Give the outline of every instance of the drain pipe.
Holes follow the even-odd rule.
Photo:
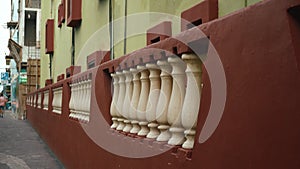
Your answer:
[[[52,79],[52,66],[53,54],[49,54],[50,63],[49,64],[49,69],[50,71],[49,70],[50,74],[50,79]]]
[[[113,23],[113,7],[112,0],[109,0],[109,27],[110,43],[110,52],[111,50],[110,60],[113,60],[114,58],[114,40],[113,31],[114,33],[113,28],[114,30]]]
[[[127,0],[125,0],[125,4],[124,9],[125,7],[125,11],[124,18],[125,16],[124,21],[124,51],[123,49],[124,53],[124,56],[126,54],[127,42]]]
[[[50,79],[52,79],[52,68],[53,54],[51,54],[53,53],[49,54],[49,62],[50,60],[49,67]],[[51,0],[51,4],[50,15],[52,19],[53,2],[53,1]]]
[[[74,66],[75,64],[75,29],[73,26],[72,31],[72,40],[71,55],[71,66]]]

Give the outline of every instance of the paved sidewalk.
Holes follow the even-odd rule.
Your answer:
[[[0,118],[0,169],[59,169],[64,168],[61,163],[57,160],[51,151],[45,143],[41,139],[35,131],[27,121],[22,121],[14,119],[10,111],[6,111],[4,118]]]

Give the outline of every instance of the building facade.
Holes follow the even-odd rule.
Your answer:
[[[78,1],[81,7],[75,10],[80,13],[79,23],[77,26],[69,27],[67,22],[68,18],[68,2],[72,2],[65,0],[55,0],[51,1],[43,1],[41,5],[42,10],[41,25],[41,86],[44,86],[45,79],[53,79],[55,83],[57,76],[65,72],[67,67],[72,65],[81,66],[82,71],[87,69],[87,56],[97,51],[111,51],[111,58],[118,58],[146,46],[146,34],[148,29],[163,21],[173,21],[172,28],[172,36],[181,32],[180,27],[180,17],[182,12],[191,7],[201,2],[201,0],[191,0],[187,1],[177,0],[167,0],[163,1],[157,0],[151,0],[141,1],[137,0],[121,1],[114,0],[94,1]],[[260,1],[258,0],[218,0],[218,16],[221,17]],[[46,54],[45,48],[46,32],[46,23],[48,19],[54,19],[54,50],[53,54]],[[140,24],[134,21],[140,17],[145,17],[142,24]],[[59,14],[59,7],[64,13],[61,24],[59,21],[61,14]]]
[[[18,118],[23,119],[26,117],[25,100],[26,95],[30,90],[38,88],[39,80],[39,76],[37,74],[33,77],[37,79],[34,84],[27,84],[27,60],[32,58],[39,59],[40,53],[40,6],[41,0],[11,0],[11,18],[9,22],[7,22],[7,26],[10,30],[10,38],[8,42],[8,46],[10,50],[9,58],[7,58],[7,64],[9,67],[9,71],[11,75],[11,97],[12,109]]]

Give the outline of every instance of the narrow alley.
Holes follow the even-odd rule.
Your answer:
[[[0,169],[26,169],[30,168],[35,169],[59,169],[64,168],[62,164],[57,160],[55,156],[27,121],[16,120],[10,111],[6,111],[4,117],[5,118],[0,118]]]

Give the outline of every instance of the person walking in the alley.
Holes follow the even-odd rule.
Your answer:
[[[3,93],[0,93],[0,117],[2,117],[3,119],[4,113],[4,107],[7,101],[7,100],[3,95]]]

